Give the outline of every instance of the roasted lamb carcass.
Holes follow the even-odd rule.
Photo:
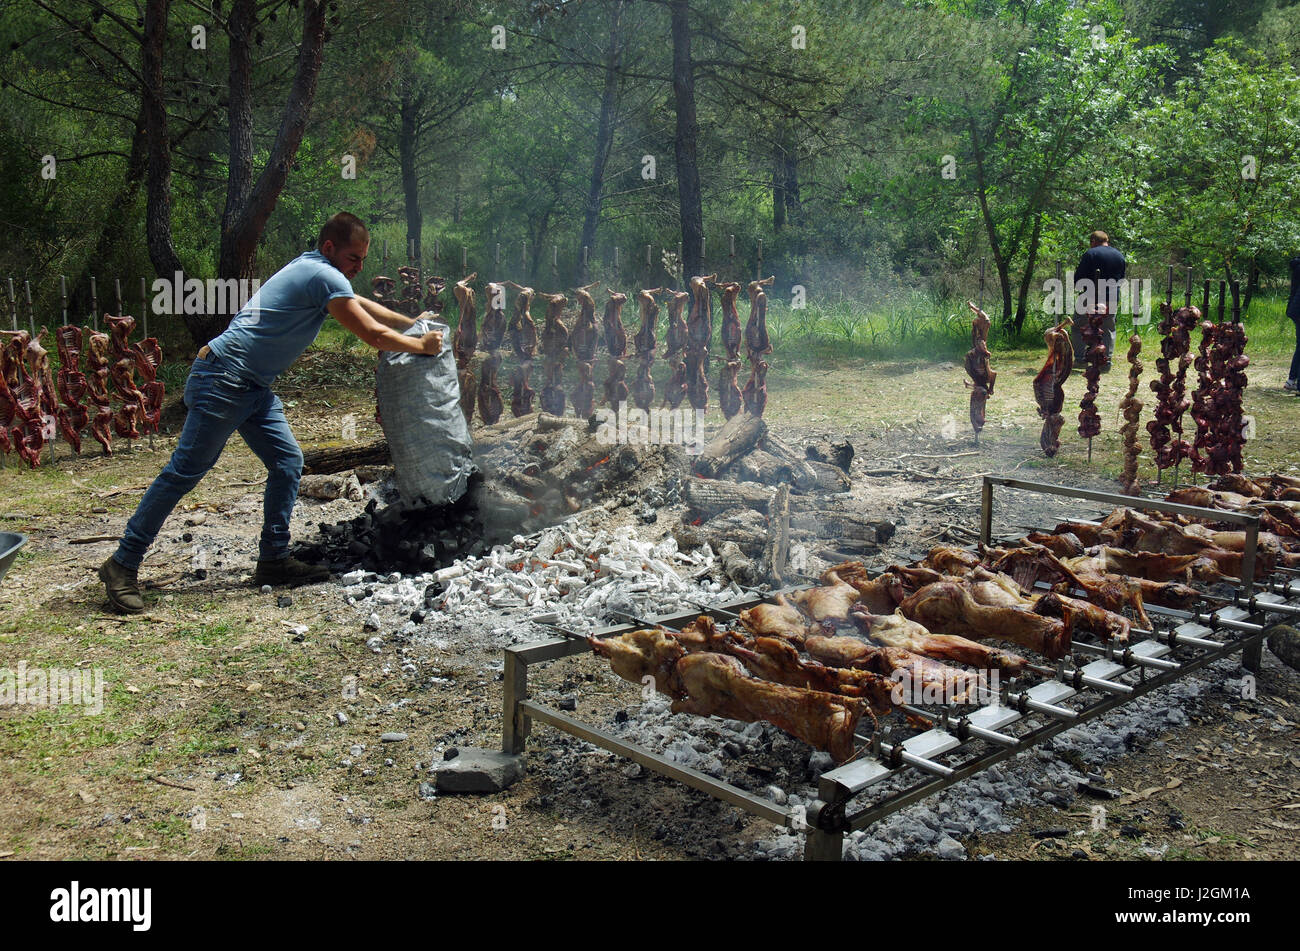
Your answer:
[[[463,370],[470,365],[477,347],[478,336],[476,298],[474,290],[469,284],[478,277],[475,273],[458,281],[453,290],[458,306],[458,318],[453,340],[453,348],[458,368]]]
[[[748,722],[767,721],[814,747],[829,752],[836,762],[845,762],[854,755],[854,739],[858,722],[870,706],[866,701],[824,692],[770,683],[751,676],[738,658],[706,652],[687,655],[677,662],[676,673],[686,697],[672,702],[672,711]]]
[[[481,327],[481,344],[484,350],[488,352],[500,349],[503,345],[507,327],[507,320],[505,312],[506,295],[504,283],[488,282],[486,286],[486,308]]]
[[[885,572],[874,578],[870,577],[861,561],[846,561],[832,567],[822,574],[821,579],[824,585],[832,586],[842,583],[852,586],[857,592],[857,603],[873,614],[891,614],[906,596],[903,580],[899,575],[892,572]]]
[[[79,455],[81,451],[81,432],[89,425],[90,415],[88,408],[83,402],[87,391],[87,380],[84,374],[74,369],[60,369],[57,380],[57,391],[62,403],[57,412],[58,425],[66,440]]]
[[[830,637],[816,636],[808,639],[806,648],[810,656],[829,667],[869,670],[889,679],[900,688],[895,695],[901,702],[906,700],[907,688],[917,693],[936,692],[948,702],[959,703],[973,702],[979,699],[980,678],[975,673],[946,665],[923,655],[902,648],[874,646],[854,637],[840,636]],[[920,697],[914,697],[911,702],[921,702]]]
[[[741,624],[755,636],[781,636],[800,645],[807,636],[816,633],[822,633],[823,629],[813,622],[794,605],[789,602],[784,594],[776,594],[772,603],[762,603],[739,612]]]
[[[986,419],[985,408],[988,397],[992,395],[997,373],[990,368],[991,353],[988,348],[988,337],[991,321],[987,314],[969,300],[968,305],[975,315],[972,322],[972,347],[965,357],[965,369],[971,381],[970,418],[976,437],[983,430]]]
[[[678,662],[687,655],[685,648],[665,629],[639,629],[613,637],[587,639],[595,653],[610,660],[613,672],[623,679],[638,685],[649,682],[656,691],[674,698],[684,697],[685,693],[676,669]]]
[[[88,338],[86,352],[86,373],[88,385],[88,393],[92,402],[101,407],[110,406],[111,400],[108,390],[109,374],[110,337],[106,334],[93,331]]]
[[[1152,419],[1146,425],[1157,468],[1161,470],[1175,466],[1182,460],[1193,457],[1193,445],[1183,438],[1182,419],[1192,401],[1186,397],[1185,385],[1187,370],[1193,361],[1189,357],[1191,329],[1199,323],[1201,315],[1198,308],[1189,305],[1173,311],[1169,302],[1162,302],[1160,309],[1163,318],[1158,327],[1162,335],[1160,356],[1154,361],[1159,377],[1151,381],[1150,386],[1157,396]]]
[[[887,615],[872,614],[864,605],[855,605],[850,612],[851,618],[868,638],[882,645],[903,649],[934,659],[964,664],[981,669],[995,669],[1014,676],[1022,672],[1027,662],[1025,658],[1008,651],[978,643],[960,636],[933,634],[922,625],[907,618],[897,610]]]
[[[391,277],[384,275],[373,277],[371,282],[372,290],[372,297],[381,304],[392,309],[397,309],[401,304],[394,295],[397,282]]]
[[[1068,652],[1071,641],[1069,629],[1063,620],[1037,614],[1021,604],[1018,598],[990,596],[996,586],[985,583],[977,586],[955,581],[939,581],[921,588],[903,601],[899,608],[905,617],[921,624],[935,634],[950,634],[980,640],[991,638],[1003,639],[1034,650],[1050,659],[1062,658]]]
[[[485,424],[491,425],[499,420],[503,410],[503,402],[498,380],[499,367],[502,361],[502,355],[500,349],[493,349],[482,363],[477,392],[477,399],[479,414]]]
[[[446,280],[440,276],[434,276],[427,279],[425,283],[425,294],[423,302],[424,309],[440,316],[445,306],[441,296],[446,286]]]
[[[849,610],[860,597],[856,588],[842,579],[833,570],[827,572],[823,577],[825,584],[791,593],[788,599],[815,621],[822,623],[843,624],[849,622]]]

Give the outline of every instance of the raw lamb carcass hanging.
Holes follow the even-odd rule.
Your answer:
[[[600,333],[595,317],[595,302],[590,292],[599,282],[575,289],[579,304],[579,315],[569,336],[570,348],[578,365],[578,382],[571,394],[575,413],[580,418],[589,417],[594,411],[594,369],[593,364],[599,343]]]
[[[478,335],[475,291],[469,285],[477,276],[476,272],[457,282],[453,292],[458,303],[458,319],[453,341],[453,349],[458,370],[458,380],[461,394],[460,405],[467,423],[471,421],[474,413],[477,384],[472,368],[472,360],[477,347]]]
[[[508,329],[513,351],[518,362],[511,372],[511,384],[512,390],[511,407],[512,415],[518,417],[531,413],[536,391],[531,387],[529,378],[538,343],[538,331],[529,311],[535,290],[506,280],[505,285],[517,293]]]
[[[640,312],[640,325],[634,337],[635,356],[637,361],[637,371],[631,394],[635,405],[644,411],[648,412],[655,398],[655,388],[651,371],[656,351],[656,321],[659,310],[655,295],[663,292],[664,288],[642,289],[637,295]]]
[[[972,323],[972,347],[965,357],[965,369],[971,381],[970,418],[977,442],[986,421],[985,404],[992,394],[997,373],[990,368],[991,353],[988,348],[988,336],[991,326],[991,319],[973,302],[968,300],[968,306],[975,314]]]
[[[543,411],[556,416],[563,416],[567,397],[562,389],[564,365],[569,345],[569,329],[561,318],[567,299],[563,294],[541,294],[546,303],[545,323],[540,335],[540,347],[543,357],[545,384],[541,393],[541,406]]]

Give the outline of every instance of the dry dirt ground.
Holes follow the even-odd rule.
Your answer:
[[[104,712],[88,716],[74,707],[0,706],[0,858],[218,858],[661,859],[752,854],[747,845],[774,830],[716,801],[539,727],[530,743],[530,774],[508,792],[496,796],[420,798],[419,790],[435,748],[500,744],[500,676],[470,644],[406,650],[403,670],[389,649],[376,654],[334,583],[295,590],[286,606],[248,585],[260,517],[261,466],[238,441],[173,517],[143,571],[148,612],[133,619],[106,614],[94,569],[111,551],[116,536],[175,440],[163,436],[112,457],[69,458],[62,443],[56,465],[0,472],[4,498],[0,527],[30,536],[5,582],[0,614],[0,668],[103,668]],[[1120,457],[1114,435],[1122,375],[1107,376],[1100,401],[1106,426],[1088,466],[1084,445],[1067,425],[1058,459],[1043,459],[1029,385],[1041,354],[1004,354],[982,444],[976,450],[968,430],[963,373],[953,363],[779,368],[769,378],[768,420],[789,438],[848,433],[860,450],[854,474],[862,492],[902,521],[896,551],[970,536],[981,471],[1113,488]],[[1014,858],[1295,858],[1300,804],[1296,724],[1300,719],[1300,678],[1267,653],[1256,701],[1240,700],[1112,763],[1106,779],[1124,797],[1108,804],[1108,825],[1093,832],[1088,804],[1022,809],[1014,832],[963,841],[970,854]],[[1280,390],[1284,362],[1255,357],[1246,411],[1257,417],[1258,438],[1248,446],[1248,472],[1295,469],[1300,401]],[[337,443],[345,415],[354,414],[361,440],[377,433],[366,386],[279,388],[304,448]],[[537,696],[578,695],[583,705],[635,707],[635,692],[613,696],[594,657],[545,668],[534,681]],[[559,750],[574,752],[593,799],[574,802],[557,793]],[[1000,500],[1001,527],[1042,523],[1058,509],[1022,499]],[[304,499],[296,516],[305,523],[339,518],[330,505]],[[1283,710],[1281,732],[1259,709]],[[340,687],[349,676],[360,686],[350,700]],[[406,741],[381,743],[384,732],[407,733]],[[1067,392],[1076,400],[1083,383],[1077,376]]]

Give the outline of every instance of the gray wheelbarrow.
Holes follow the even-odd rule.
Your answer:
[[[0,581],[4,578],[19,552],[27,540],[27,536],[18,533],[8,532],[0,532]]]

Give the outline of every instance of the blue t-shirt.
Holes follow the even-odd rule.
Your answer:
[[[266,281],[232,320],[224,332],[210,342],[211,349],[228,369],[242,377],[263,386],[269,386],[279,374],[289,367],[315,339],[327,315],[326,303],[336,298],[356,296],[348,279],[317,250],[301,254]]]

